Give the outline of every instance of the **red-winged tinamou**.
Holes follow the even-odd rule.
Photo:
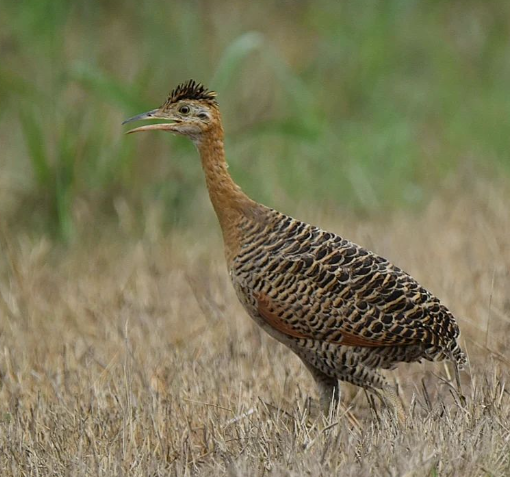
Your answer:
[[[461,369],[467,360],[456,340],[459,335],[459,329],[451,312],[409,275],[385,259],[335,234],[292,218],[256,202],[247,196],[230,176],[225,158],[222,121],[215,93],[191,80],[176,88],[161,107],[129,119],[125,123],[138,120],[159,119],[172,121],[139,127],[128,132],[162,130],[185,136],[192,140],[199,151],[210,198],[222,229],[228,269],[236,294],[251,318],[274,338],[287,346],[299,356],[316,381],[320,392],[321,407],[326,411],[339,397],[338,381],[345,381],[372,391],[392,406],[400,420],[404,419],[402,406],[393,388],[377,369],[394,369],[399,362],[450,360]]]

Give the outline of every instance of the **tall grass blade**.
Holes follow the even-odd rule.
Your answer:
[[[40,187],[47,188],[51,186],[52,178],[51,170],[48,157],[46,140],[40,123],[36,118],[34,114],[26,113],[22,107],[20,113],[20,119],[23,133],[28,151],[28,155],[37,183]]]
[[[83,62],[76,62],[71,69],[71,78],[78,83],[85,89],[95,94],[96,96],[125,109],[136,110],[142,110],[147,107],[147,103],[136,94],[130,91],[128,87],[120,81],[113,78],[94,66]]]
[[[225,91],[232,79],[236,77],[236,73],[241,67],[242,62],[246,60],[253,52],[260,50],[264,44],[264,36],[258,32],[252,31],[243,34],[234,40],[224,51],[220,59],[212,80],[214,87],[220,91]]]

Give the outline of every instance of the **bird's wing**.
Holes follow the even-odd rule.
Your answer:
[[[418,344],[437,346],[452,340],[460,333],[452,315],[437,299],[422,287],[410,276],[384,259],[344,239],[340,244],[328,242],[308,249],[304,253],[294,250],[289,254],[282,250],[271,256],[264,278],[258,280],[259,286],[253,292],[259,315],[271,326],[287,336],[298,338],[309,338],[351,346],[373,347]]]
[[[275,329],[284,334],[295,338],[312,339],[318,339],[318,335],[311,330],[303,330],[302,327],[297,327],[281,316],[285,307],[285,303],[279,303],[275,300],[270,299],[267,295],[261,294],[257,296],[257,308],[260,315],[267,323]],[[392,343],[387,343],[382,340],[369,340],[348,331],[342,331],[340,335],[333,338],[329,338],[323,335],[324,340],[330,342],[336,342],[343,345],[350,346],[358,346],[371,347],[388,346]]]

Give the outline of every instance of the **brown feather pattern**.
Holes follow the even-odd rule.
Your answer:
[[[461,367],[465,364],[465,358],[456,341],[459,330],[454,318],[447,308],[435,297],[421,286],[409,275],[383,258],[337,235],[299,221],[265,207],[264,221],[255,221],[245,218],[240,224],[242,246],[230,265],[230,274],[237,294],[251,316],[273,336],[293,349],[301,358],[329,376],[371,388],[383,388],[385,380],[375,371],[378,367],[392,369],[400,362],[451,359]]]

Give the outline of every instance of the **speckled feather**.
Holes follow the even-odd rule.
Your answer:
[[[465,358],[456,341],[459,330],[454,318],[447,308],[435,297],[421,286],[409,275],[383,258],[339,236],[294,219],[271,209],[265,208],[265,220],[243,220],[239,225],[243,244],[231,264],[230,274],[238,296],[250,315],[274,337],[290,347],[303,359],[327,375],[367,387],[382,388],[384,381],[380,375],[374,372],[375,368],[393,368],[400,362],[451,359],[463,367]]]

